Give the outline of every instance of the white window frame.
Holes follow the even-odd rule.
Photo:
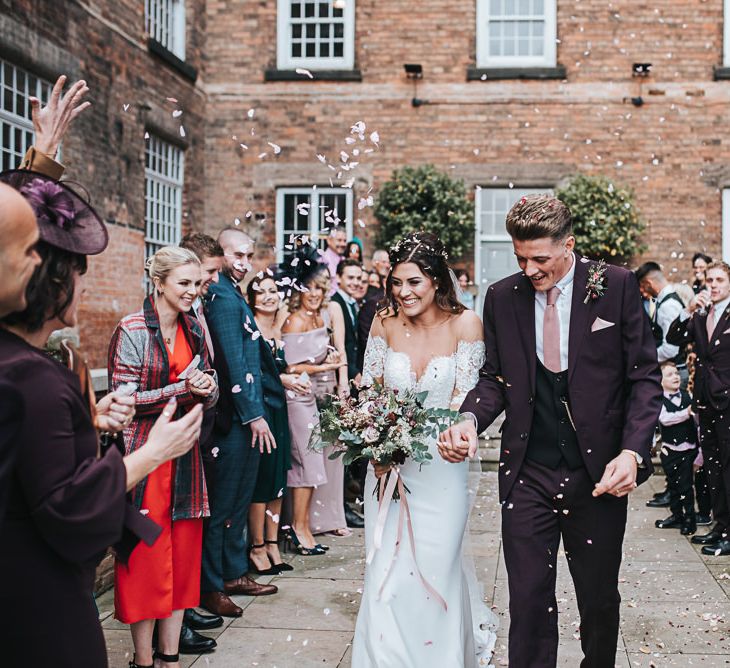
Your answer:
[[[175,246],[179,244],[182,233],[182,205],[184,178],[184,152],[181,148],[150,133],[145,152],[145,260],[163,246]],[[149,158],[152,154],[156,161],[150,167]]]
[[[509,241],[510,237],[507,233],[499,235],[482,233],[481,217],[482,199],[486,191],[512,191],[520,194],[518,198],[530,194],[553,194],[552,188],[546,187],[525,186],[523,187],[516,186],[512,188],[501,186],[493,186],[476,186],[475,191],[475,235],[474,250],[475,254],[474,261],[474,282],[479,291],[480,301],[484,296],[484,291],[481,282],[481,242],[499,241],[502,242]]]
[[[290,15],[291,5],[290,0],[277,0],[277,67],[281,70],[288,70],[300,68],[312,70],[350,70],[354,69],[355,15],[355,0],[346,0],[343,8],[344,30],[343,56],[338,58],[332,57],[291,57],[292,25],[292,19]],[[329,0],[330,5],[334,5],[334,0]]]
[[[724,0],[723,7],[724,7],[723,16],[723,65],[726,67],[730,67],[730,0]]]
[[[185,61],[186,45],[186,17],[185,0],[145,0],[145,29],[148,35],[179,58]]]
[[[477,67],[490,68],[537,67],[555,67],[557,56],[557,0],[544,0],[544,19],[545,23],[544,36],[544,53],[543,57],[531,56],[490,56],[489,28],[490,10],[490,0],[477,0],[476,22],[477,48]]]
[[[29,97],[34,96],[39,98],[44,106],[48,101],[53,85],[29,71],[7,60],[0,58],[0,168],[4,167],[12,169],[18,166],[28,149],[34,143],[34,132]],[[7,91],[10,95],[10,104],[6,107]],[[8,141],[4,141],[7,127]],[[36,81],[31,86],[31,79]],[[23,83],[18,82],[22,77]]]
[[[309,226],[307,232],[312,240],[318,243],[327,236],[328,230],[323,235],[320,225],[320,215],[314,213],[320,211],[319,196],[324,195],[346,195],[346,210],[343,217],[342,212],[338,212],[338,216],[344,225],[348,239],[352,239],[353,233],[353,203],[354,199],[352,189],[348,188],[316,187],[278,187],[276,193],[276,242],[277,262],[282,262],[284,258],[284,246],[290,244],[290,240],[285,237],[284,218],[285,212],[284,205],[285,195],[309,195],[311,199],[308,211],[308,218]]]
[[[730,188],[723,188],[722,193],[722,257],[723,261],[730,263]]]

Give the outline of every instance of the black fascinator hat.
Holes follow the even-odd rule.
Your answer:
[[[0,182],[5,183],[20,192],[32,207],[38,223],[40,239],[54,247],[81,255],[95,255],[104,251],[108,244],[108,232],[102,220],[90,205],[88,201],[67,185],[40,173],[28,170],[8,170],[0,173]]]
[[[311,278],[328,269],[327,265],[323,263],[321,254],[315,243],[311,242],[307,236],[297,236],[292,239],[291,243],[293,250],[279,266],[279,271],[277,277],[277,282],[280,286],[289,287],[302,291],[306,289],[305,285]]]

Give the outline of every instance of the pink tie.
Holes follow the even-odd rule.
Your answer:
[[[708,341],[712,341],[712,335],[714,331],[715,327],[715,309],[713,303],[708,310],[706,323],[706,327],[707,331]]]
[[[197,315],[203,329],[206,343],[211,362],[214,360],[214,351],[210,334],[206,319],[204,315],[204,310],[202,304],[199,304],[197,311]]]
[[[560,326],[556,303],[561,290],[555,285],[547,293],[547,305],[544,316],[543,329],[543,350],[544,364],[547,369],[556,373],[561,371],[560,340]]]

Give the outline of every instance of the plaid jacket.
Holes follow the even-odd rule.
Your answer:
[[[241,390],[231,393],[235,418],[242,424],[247,424],[265,415],[261,371],[261,362],[259,342],[255,340],[253,335],[258,329],[252,312],[244,298],[229,277],[222,275],[219,282],[210,285],[206,303],[206,318],[212,334],[218,341],[228,367],[231,386]]]
[[[134,452],[146,442],[152,427],[170,398],[174,396],[178,402],[178,414],[200,400],[187,390],[185,381],[169,384],[169,362],[153,300],[149,296],[144,303],[144,310],[127,316],[120,321],[111,339],[108,360],[110,391],[127,382],[137,383],[135,419],[124,432],[125,455]],[[203,518],[210,515],[199,442],[189,452],[177,460],[173,504],[173,519]],[[201,325],[194,317],[183,313],[182,322],[186,338],[194,355],[201,355],[200,369],[210,369],[210,362]],[[137,508],[141,508],[147,477],[132,490],[132,499]],[[217,403],[218,393],[218,389],[204,400],[204,405],[207,409]]]

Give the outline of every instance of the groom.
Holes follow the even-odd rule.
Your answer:
[[[513,668],[554,667],[557,661],[558,625],[555,589],[558,546],[561,536],[577,595],[584,668],[614,667],[618,635],[620,602],[618,578],[627,513],[627,494],[652,474],[650,448],[661,405],[662,392],[654,342],[634,275],[625,269],[598,264],[575,254],[570,211],[563,202],[546,194],[523,197],[508,213],[506,223],[521,272],[490,286],[484,304],[485,361],[478,383],[460,408],[465,418],[442,435],[439,445],[442,458],[455,463],[476,452],[477,436],[505,410],[499,471],[503,542],[510,597],[509,663]]]

